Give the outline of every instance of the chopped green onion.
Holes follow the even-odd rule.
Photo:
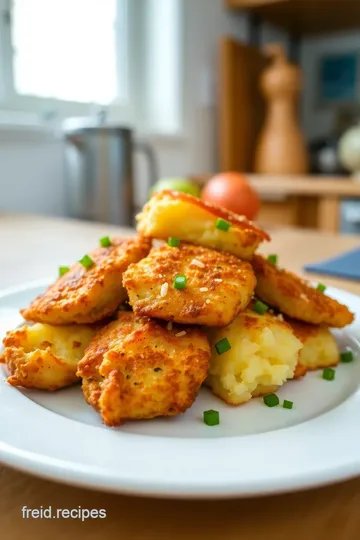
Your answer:
[[[179,289],[185,289],[187,279],[185,275],[178,275],[175,277],[174,284],[174,288]]]
[[[218,354],[219,355],[220,355],[230,350],[231,348],[231,346],[227,338],[223,338],[220,340],[215,344],[215,348]]]
[[[178,247],[180,244],[180,239],[175,237],[169,237],[168,240],[168,245],[172,247]]]
[[[326,286],[324,284],[320,283],[317,286],[317,290],[322,293],[324,293],[326,289]]]
[[[253,306],[253,311],[261,315],[262,315],[270,308],[266,304],[259,300],[256,300]]]
[[[215,410],[206,410],[208,411],[204,411],[203,416],[204,423],[209,426],[212,426],[219,425],[220,421],[219,415],[219,411]]]
[[[326,368],[323,370],[322,377],[324,379],[330,381],[334,380],[335,376],[335,370],[331,368]]]
[[[275,254],[270,254],[267,259],[268,259],[268,261],[272,264],[276,265],[278,260],[278,256]]]
[[[345,351],[340,354],[340,358],[341,362],[345,363],[349,363],[353,361],[354,357],[353,356],[353,352],[350,350],[346,350],[348,351]]]
[[[277,395],[272,393],[273,394],[268,394],[263,397],[264,404],[269,407],[273,407],[279,405],[279,399]]]
[[[105,237],[100,238],[100,243],[101,247],[107,247],[111,246],[111,241],[109,236],[105,236]]]
[[[293,402],[288,400],[284,400],[283,404],[283,408],[288,409],[292,409],[293,407]]]
[[[215,225],[216,229],[218,229],[227,232],[231,226],[231,223],[221,218],[218,218]]]
[[[84,267],[88,269],[89,268],[92,266],[93,266],[94,262],[89,255],[85,254],[79,261]]]
[[[68,266],[62,266],[60,267],[59,268],[59,275],[60,277],[67,273],[70,269]]]

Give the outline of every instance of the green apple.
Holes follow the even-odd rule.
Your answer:
[[[164,190],[170,190],[182,192],[187,193],[196,197],[199,197],[201,193],[201,189],[199,184],[189,179],[185,178],[162,178],[151,188],[150,195],[151,196],[155,193]]]

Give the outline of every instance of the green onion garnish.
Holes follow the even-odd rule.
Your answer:
[[[88,269],[89,268],[94,264],[94,262],[89,255],[87,255],[87,254],[83,256],[82,259],[79,260],[79,263],[83,265],[84,267]]]
[[[204,423],[209,426],[214,426],[219,424],[220,423],[219,416],[219,411],[215,410],[206,410],[208,411],[204,411],[203,416]]]
[[[67,273],[70,269],[68,266],[62,266],[60,267],[59,268],[59,277],[60,277]]]
[[[187,279],[185,275],[178,275],[175,277],[174,284],[174,288],[179,289],[185,289]]]
[[[322,377],[324,379],[330,381],[334,380],[335,376],[335,370],[331,368],[326,368],[323,370]]]
[[[169,237],[168,240],[168,245],[172,247],[178,247],[180,244],[180,239],[175,237]]]
[[[253,306],[253,311],[261,315],[262,315],[270,308],[266,304],[259,300],[256,300]]]
[[[353,361],[354,357],[353,356],[353,352],[350,350],[346,350],[348,351],[345,351],[340,354],[340,358],[341,362],[345,363],[349,363]]]
[[[230,350],[231,348],[231,346],[227,338],[223,338],[220,340],[215,344],[215,348],[218,354],[219,355],[220,355]]]
[[[293,407],[293,402],[288,400],[284,400],[283,404],[283,408],[288,409],[292,409]]]
[[[320,283],[317,286],[317,290],[322,293],[324,293],[326,289],[326,286],[324,284]]]
[[[267,258],[269,262],[275,265],[276,265],[278,260],[278,256],[275,254],[270,254]]]
[[[111,241],[109,236],[105,236],[105,237],[100,238],[100,243],[101,247],[107,247],[111,246]]]
[[[221,218],[218,218],[215,225],[216,229],[218,229],[227,232],[229,229],[231,225],[230,222],[227,221]]]
[[[277,395],[275,394],[268,394],[263,397],[264,404],[269,407],[273,407],[279,405],[279,399]]]

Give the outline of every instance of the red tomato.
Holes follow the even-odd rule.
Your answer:
[[[260,200],[258,195],[242,174],[235,172],[225,172],[214,176],[208,181],[203,190],[201,196],[202,200],[227,209],[241,215],[245,216],[249,219],[254,219],[259,211],[260,205]]]

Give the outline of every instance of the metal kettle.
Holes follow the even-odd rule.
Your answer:
[[[151,147],[146,143],[135,142],[132,130],[128,128],[95,124],[70,127],[64,125],[65,141],[65,197],[66,213],[69,217],[115,224],[125,226],[133,226],[135,213],[134,194],[133,156],[135,150],[145,154],[148,163],[149,173],[146,188],[147,192],[158,176],[155,155]]]

